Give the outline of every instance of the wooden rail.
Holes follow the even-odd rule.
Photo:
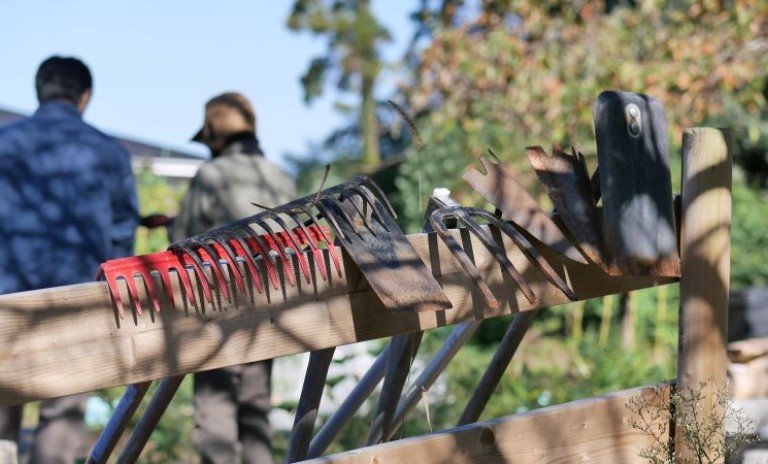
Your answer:
[[[668,398],[669,390],[664,384],[631,389],[598,397],[575,401],[522,414],[468,425],[423,436],[403,439],[320,458],[304,461],[304,464],[418,463],[423,464],[462,463],[505,464],[557,463],[572,463],[576,462],[638,464],[648,461],[639,455],[643,449],[653,445],[653,438],[632,427],[630,421],[634,416],[624,407],[630,399],[643,395],[649,402],[655,400],[657,394]],[[665,420],[661,415],[659,421]]]
[[[0,405],[8,405],[128,384],[258,360],[267,359],[417,331],[565,303],[568,299],[544,278],[509,240],[504,237],[504,245],[511,260],[527,279],[538,298],[537,305],[529,303],[502,274],[499,267],[481,243],[467,233],[458,238],[501,303],[498,309],[490,309],[444,245],[434,234],[415,234],[408,237],[423,260],[435,275],[453,304],[453,309],[431,313],[406,314],[386,312],[351,260],[344,259],[343,278],[334,275],[327,283],[318,277],[309,285],[303,282],[297,287],[286,286],[280,293],[250,294],[228,302],[216,291],[213,306],[197,294],[199,306],[173,310],[164,302],[160,313],[149,312],[118,320],[106,283],[98,282],[0,296]],[[542,250],[555,268],[567,279],[578,296],[583,299],[644,288],[675,281],[671,279],[643,277],[609,277],[595,266],[579,264]],[[186,301],[179,288],[174,288],[175,301],[180,304]],[[145,309],[152,306],[144,300]],[[129,298],[125,291],[123,302]]]

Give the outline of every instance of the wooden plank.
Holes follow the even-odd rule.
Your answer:
[[[307,461],[303,464],[317,464],[321,463],[346,464],[392,463],[411,462],[423,464],[468,464],[472,463],[495,464],[535,464],[587,462],[595,464],[634,463],[646,463],[647,459],[639,457],[641,450],[654,444],[653,438],[632,427],[629,421],[635,416],[624,407],[631,398],[641,395],[653,400],[656,388],[663,388],[662,395],[668,397],[669,391],[664,385],[636,388],[588,399],[571,402],[527,413],[464,426],[432,434],[404,439]]]
[[[705,416],[721,406],[716,403],[717,391],[726,388],[726,353],[730,263],[731,183],[732,164],[724,132],[711,128],[695,128],[685,130],[683,137],[681,260],[682,270],[680,290],[679,347],[677,383],[678,392],[684,396],[705,386],[704,393],[707,399],[698,412]],[[679,439],[675,452],[680,461],[694,457],[683,441]]]
[[[198,306],[172,311],[163,300],[161,312],[144,311],[144,315],[118,320],[105,282],[99,282],[0,296],[0,406],[110,387],[327,348],[340,345],[519,312],[568,302],[566,297],[532,266],[510,240],[504,238],[504,245],[511,260],[529,282],[538,299],[537,304],[530,304],[504,276],[490,254],[474,237],[463,231],[457,239],[467,247],[479,271],[501,303],[497,309],[486,308],[470,277],[466,276],[442,242],[433,234],[410,235],[409,239],[451,300],[453,308],[445,311],[399,314],[386,311],[353,263],[345,255],[342,279],[335,274],[328,282],[319,278],[309,285],[299,278],[299,285],[263,294],[249,294],[228,302],[216,291],[216,303],[212,305],[197,294]],[[677,279],[644,277],[609,277],[595,266],[576,263],[543,250],[544,254],[570,284],[579,297],[584,299],[672,282]],[[176,304],[187,304],[178,287],[174,289]],[[144,308],[151,307],[144,294]],[[123,302],[129,298],[125,291]]]

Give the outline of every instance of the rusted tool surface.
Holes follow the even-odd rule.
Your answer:
[[[627,92],[605,91],[598,96],[594,111],[594,118],[603,208],[603,226],[606,249],[612,270],[618,273],[666,276],[679,276],[680,270],[667,142],[668,134],[666,118],[662,104],[651,96]]]
[[[448,231],[447,223],[454,221],[459,225],[463,225],[467,230],[478,238],[501,266],[503,271],[511,278],[530,303],[535,304],[537,298],[524,278],[508,258],[502,247],[498,244],[489,231],[480,225],[488,224],[508,236],[520,249],[527,258],[558,288],[573,301],[577,297],[560,276],[523,235],[508,223],[488,212],[477,208],[464,207],[448,196],[432,196],[433,208],[428,214],[430,226],[444,242],[464,270],[474,281],[489,307],[494,308],[498,307],[499,303],[463,248]]]
[[[573,237],[576,245],[591,261],[607,271],[608,265],[605,258],[600,215],[595,202],[595,194],[592,190],[591,183],[583,155],[573,150],[570,155],[557,146],[553,147],[553,153],[549,156],[541,146],[527,148],[526,153],[539,179],[544,186],[560,219]]]
[[[359,180],[343,185],[338,198],[321,198],[318,202],[325,217],[336,218],[335,226],[339,234],[339,242],[352,259],[382,302],[389,310],[402,311],[432,311],[451,308],[450,301],[395,221],[394,211],[384,196],[375,186],[370,180]]]
[[[469,169],[463,176],[464,180],[490,203],[500,210],[515,226],[524,230],[541,242],[558,252],[575,261],[587,264],[586,260],[550,217],[543,212],[536,201],[516,179],[511,170],[482,156],[480,161],[485,171],[485,175],[476,169]]]

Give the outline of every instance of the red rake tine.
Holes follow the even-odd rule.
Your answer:
[[[312,223],[309,226],[316,244],[319,245],[319,240],[326,244],[331,258],[337,271],[338,276],[342,277],[342,272],[339,257],[335,249],[334,242],[328,233],[330,232],[327,228],[320,225],[319,220],[312,210],[312,206],[298,206],[297,208],[304,212],[309,216]]]
[[[159,297],[150,272],[156,269],[156,264],[166,261],[165,253],[139,257],[128,257],[111,260],[101,265],[95,279],[105,278],[111,293],[114,297],[118,313],[122,320],[125,316],[123,303],[120,294],[117,279],[125,280],[129,295],[137,315],[142,315],[143,311],[135,282],[136,276],[140,277],[144,283],[155,310],[160,311]],[[165,287],[170,288],[170,284],[166,279],[166,275],[160,272],[161,278]],[[169,302],[173,305],[173,297],[169,294]]]
[[[307,228],[296,214],[288,211],[287,215],[296,223],[298,227],[295,231],[299,238],[299,242],[306,243],[309,247],[314,257],[323,280],[327,282],[328,276],[322,253],[318,246],[316,238],[311,234]]]
[[[232,246],[238,250],[238,255],[242,257],[249,271],[249,273],[256,286],[258,293],[263,293],[263,286],[261,281],[260,274],[255,261],[252,255],[253,253],[247,242],[237,234],[233,233]]]
[[[268,212],[266,217],[270,217],[282,227],[284,231],[284,235],[288,237],[288,241],[286,242],[286,246],[294,250],[300,266],[305,278],[306,283],[309,284],[311,281],[308,265],[305,258],[301,247],[297,241],[293,231],[278,214]]]
[[[198,240],[198,247],[196,250],[197,254],[208,263],[216,278],[217,285],[215,287],[220,289],[225,299],[232,302],[226,278],[223,274],[218,251],[212,248],[212,244],[207,243],[206,240],[212,239],[203,233]],[[205,255],[207,255],[207,259],[205,259]]]
[[[213,303],[213,297],[211,291],[213,283],[208,275],[203,269],[204,265],[197,253],[186,245],[185,246],[185,241],[178,244],[172,245],[172,249],[179,254],[182,261],[187,262],[193,266],[197,275],[203,278],[202,279],[198,279],[203,289],[204,296],[209,302]]]
[[[229,267],[235,279],[236,287],[240,290],[242,294],[246,293],[244,281],[238,266],[237,256],[233,252],[228,242],[234,236],[230,231],[229,235],[230,239],[225,239],[226,235],[222,236],[217,236],[216,238],[210,237],[208,238],[213,241],[212,245],[220,256],[219,249],[222,249],[227,256]]]
[[[237,226],[237,229],[244,233],[253,240],[248,241],[254,253],[258,253],[262,256],[262,260],[267,270],[272,286],[275,290],[279,289],[279,283],[276,271],[277,264],[273,256],[270,255],[271,246],[265,242],[265,238],[272,243],[272,239],[268,237],[263,237],[257,233],[248,225]]]
[[[296,282],[293,269],[290,264],[290,259],[286,254],[284,248],[280,239],[272,229],[266,222],[256,224],[265,230],[275,245],[272,249],[277,252],[283,266],[284,273],[289,282],[292,287],[296,287]]]

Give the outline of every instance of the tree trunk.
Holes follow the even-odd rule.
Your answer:
[[[363,141],[362,168],[374,168],[378,166],[380,162],[380,158],[376,109],[376,102],[374,96],[374,78],[363,75],[362,80],[361,128]]]

